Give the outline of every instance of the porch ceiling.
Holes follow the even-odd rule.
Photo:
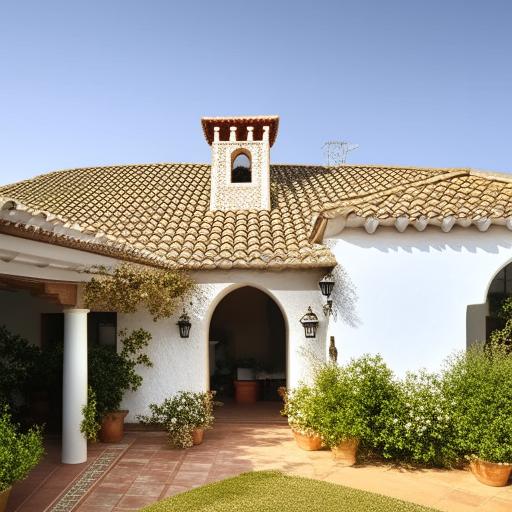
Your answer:
[[[14,291],[19,290],[27,291],[35,296],[42,297],[63,306],[76,306],[78,296],[77,283],[72,283],[42,280],[5,275],[0,275],[0,290]]]

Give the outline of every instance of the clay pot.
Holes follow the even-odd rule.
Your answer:
[[[107,443],[116,443],[121,441],[124,436],[124,419],[129,411],[127,410],[122,410],[118,411],[113,411],[106,413],[103,417],[101,424],[101,428],[99,432],[99,437],[102,442]]]
[[[512,472],[512,463],[495,463],[489,462],[479,459],[473,459],[470,463],[471,471],[480,482],[490,486],[499,487],[506,486]]]
[[[315,435],[307,435],[299,433],[300,432],[293,431],[294,438],[298,446],[303,450],[310,451],[314,451],[321,450],[322,446],[322,440],[319,436]]]
[[[193,445],[199,445],[203,442],[204,434],[204,429],[202,428],[197,428],[192,431],[192,437]]]
[[[259,398],[260,392],[260,382],[256,380],[234,380],[235,394],[235,400],[237,403],[250,404],[257,402]]]
[[[5,511],[7,507],[8,500],[12,487],[8,487],[8,488],[1,492],[0,493],[0,512],[5,512]]]
[[[355,438],[348,438],[336,446],[331,448],[333,455],[335,460],[346,466],[353,466],[356,462],[356,458],[357,450],[359,443],[359,439]]]

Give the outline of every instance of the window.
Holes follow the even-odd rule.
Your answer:
[[[249,183],[252,181],[251,172],[251,162],[250,153],[247,151],[238,151],[233,154],[232,158],[231,175],[231,183]]]

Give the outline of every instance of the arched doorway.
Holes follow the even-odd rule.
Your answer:
[[[285,320],[279,307],[271,297],[259,289],[249,286],[244,286],[231,292],[222,299],[214,310],[210,323],[209,334],[209,356],[210,389],[215,390],[220,400],[232,400],[235,395],[235,381],[253,381],[258,391],[258,400],[279,401],[278,388],[286,385],[287,349]]]
[[[512,296],[512,263],[509,263],[498,271],[490,283],[488,288],[486,302],[481,304],[469,305],[467,311],[467,344],[468,346],[477,341],[488,341],[493,330],[504,328],[505,321],[500,315],[501,306],[504,300]]]

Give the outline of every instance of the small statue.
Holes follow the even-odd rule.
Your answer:
[[[332,362],[337,362],[338,352],[338,351],[335,345],[335,340],[334,336],[331,336],[330,339],[329,353],[329,357]]]

